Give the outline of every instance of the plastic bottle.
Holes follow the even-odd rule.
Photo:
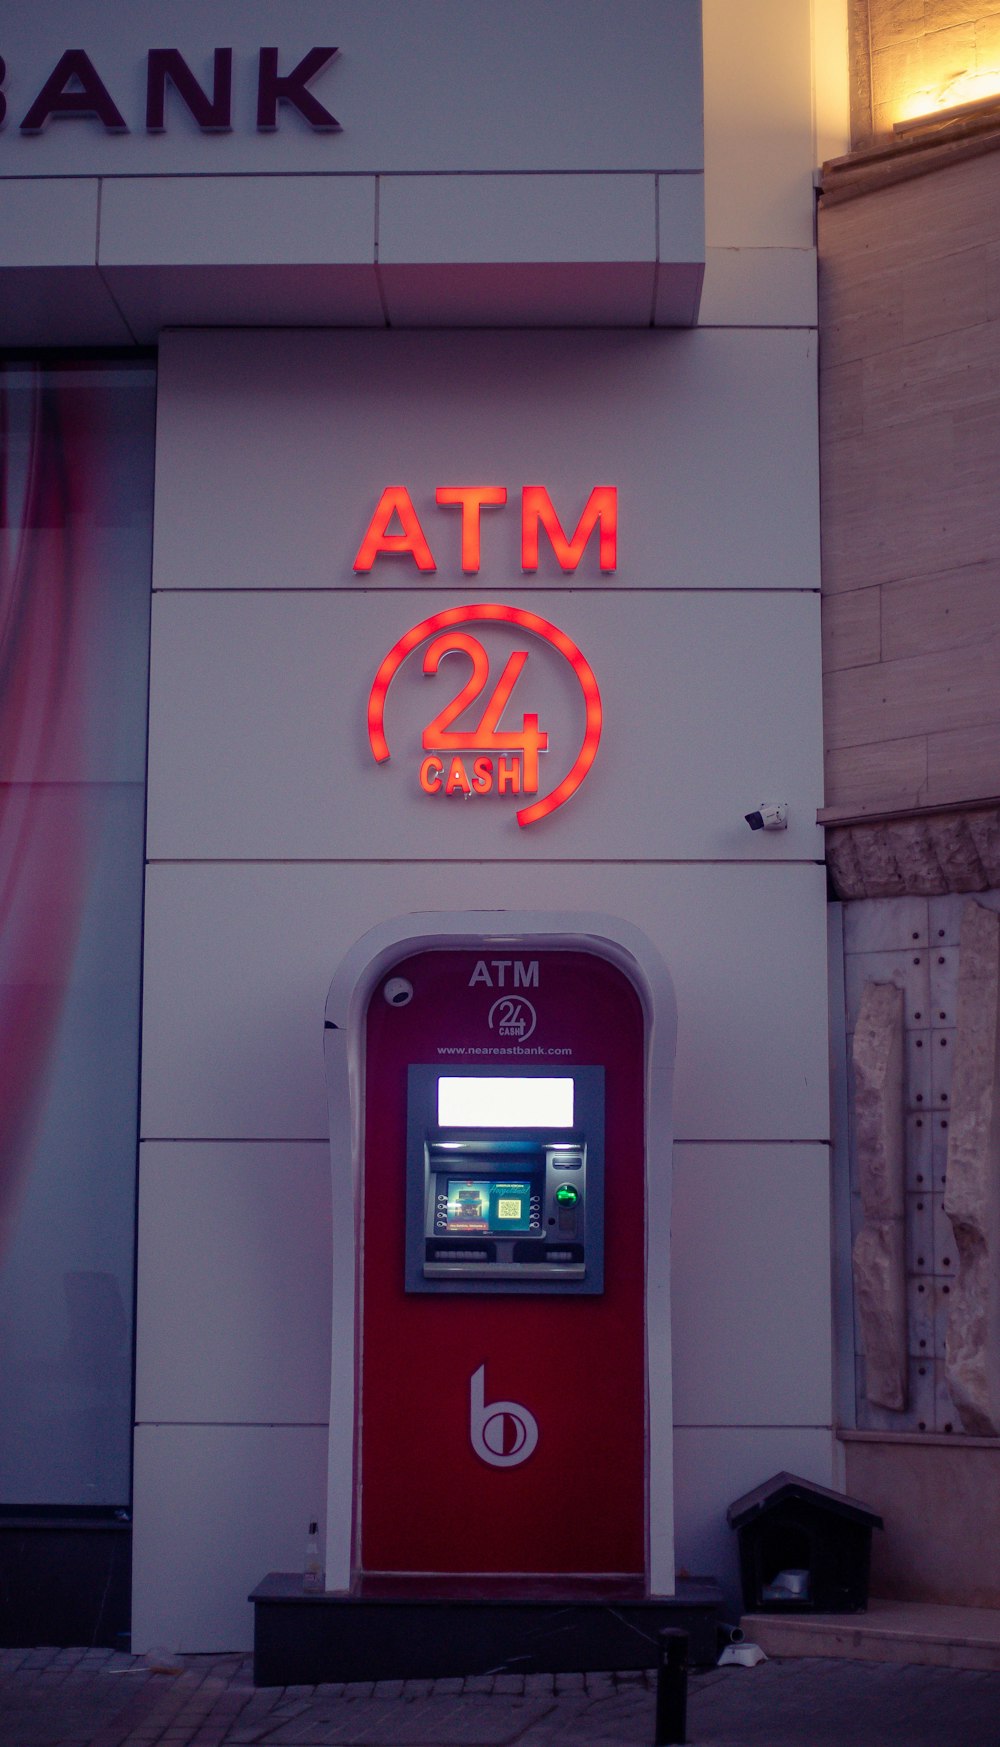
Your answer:
[[[318,1537],[318,1526],[316,1521],[310,1521],[305,1551],[303,1574],[303,1590],[312,1593],[322,1592],[324,1588],[324,1577]]]

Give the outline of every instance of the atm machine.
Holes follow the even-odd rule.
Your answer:
[[[673,1594],[669,1285],[671,1095],[676,1015],[669,975],[648,940],[628,924],[609,917],[482,912],[402,918],[372,931],[347,956],[331,987],[326,1030],[334,1196],[334,1303],[326,1581],[328,1592],[359,1595],[394,1585],[431,1596],[459,1581],[502,1596],[566,1584],[650,1597]]]
[[[604,1070],[598,1066],[572,1066],[562,1071],[520,1064],[516,1057],[502,1066],[444,1069],[439,1065],[411,1065],[408,1072],[406,1183],[406,1291],[475,1294],[601,1294],[603,1286]]]

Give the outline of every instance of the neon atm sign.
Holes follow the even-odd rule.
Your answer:
[[[444,609],[412,626],[387,653],[374,679],[368,705],[368,736],[375,761],[386,764],[390,756],[384,721],[387,693],[402,664],[423,643],[423,673],[433,677],[446,657],[459,655],[472,665],[466,682],[422,729],[419,788],[430,797],[535,797],[516,811],[517,824],[524,828],[550,815],[577,791],[595,760],[602,729],[601,700],[594,672],[576,644],[553,623],[523,608],[493,602]],[[558,652],[574,674],[584,705],[584,732],[578,749],[564,777],[540,797],[542,755],[550,753],[550,737],[537,712],[522,711],[520,723],[504,721],[519,679],[539,642]],[[521,490],[521,567],[526,573],[538,570],[540,541],[543,532],[562,571],[575,571],[594,535],[601,571],[614,571],[617,563],[618,488],[602,484],[591,489],[572,533],[567,533],[545,486],[525,485]],[[354,561],[354,572],[368,573],[379,560],[411,561],[423,573],[438,568],[425,530],[406,486],[392,485],[382,491]],[[507,487],[492,485],[457,486],[438,486],[434,501],[439,508],[460,514],[461,570],[472,575],[481,569],[482,517],[507,505]],[[530,646],[513,650],[494,679],[488,648],[469,625],[515,627],[527,633]]]
[[[585,726],[581,744],[569,771],[551,791],[517,810],[517,824],[524,828],[550,815],[576,792],[594,762],[601,736],[602,708],[596,677],[581,651],[566,634],[549,621],[525,609],[495,602],[443,609],[410,628],[389,651],[376,673],[368,704],[368,739],[376,762],[386,763],[390,756],[384,721],[387,693],[405,659],[426,642],[422,671],[433,676],[444,657],[455,652],[471,660],[471,673],[463,686],[424,728],[418,778],[422,791],[431,796],[538,795],[540,754],[549,750],[549,738],[536,713],[523,713],[520,726],[501,727],[502,719],[530,654],[526,648],[512,651],[490,692],[490,656],[480,639],[459,627],[490,623],[517,627],[556,650],[569,665],[579,685],[585,708]],[[458,718],[485,696],[478,721],[473,726],[457,727]]]
[[[572,535],[567,535],[545,486],[525,485],[521,492],[521,567],[524,572],[538,571],[540,530],[544,531],[562,571],[575,571],[596,528],[599,562],[602,572],[614,571],[617,564],[617,487],[605,485],[593,487]],[[410,557],[421,572],[435,572],[437,564],[407,487],[388,485],[381,495],[353,564],[356,573],[370,572],[379,556]],[[461,557],[463,573],[470,574],[480,571],[482,511],[503,508],[508,498],[506,486],[438,486],[435,498],[437,506],[461,511]],[[399,531],[389,532],[394,520]]]

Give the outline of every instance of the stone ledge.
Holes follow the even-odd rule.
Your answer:
[[[932,124],[917,137],[890,139],[823,164],[819,184],[822,206],[826,208],[915,179],[1000,149],[1000,126],[995,107],[985,115],[961,117],[936,127]]]
[[[939,895],[985,891],[1000,887],[1000,802],[950,810],[890,815],[827,826],[826,851],[835,896],[842,899]]]
[[[740,1622],[747,1641],[758,1643],[770,1657],[842,1657],[857,1660],[933,1665],[984,1670],[1000,1670],[1000,1610],[872,1599],[866,1614],[789,1616],[745,1613]]]
[[[844,1444],[900,1445],[969,1447],[991,1449],[1000,1449],[1000,1437],[986,1437],[963,1433],[903,1431],[862,1430],[839,1428],[835,1433],[837,1441]]]

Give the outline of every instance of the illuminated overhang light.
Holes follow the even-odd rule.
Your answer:
[[[893,125],[893,133],[898,139],[954,127],[956,132],[962,131],[962,124],[989,124],[995,120],[1000,122],[1000,68],[986,72],[961,75],[935,90],[926,88],[912,94],[902,107],[902,113]]]

